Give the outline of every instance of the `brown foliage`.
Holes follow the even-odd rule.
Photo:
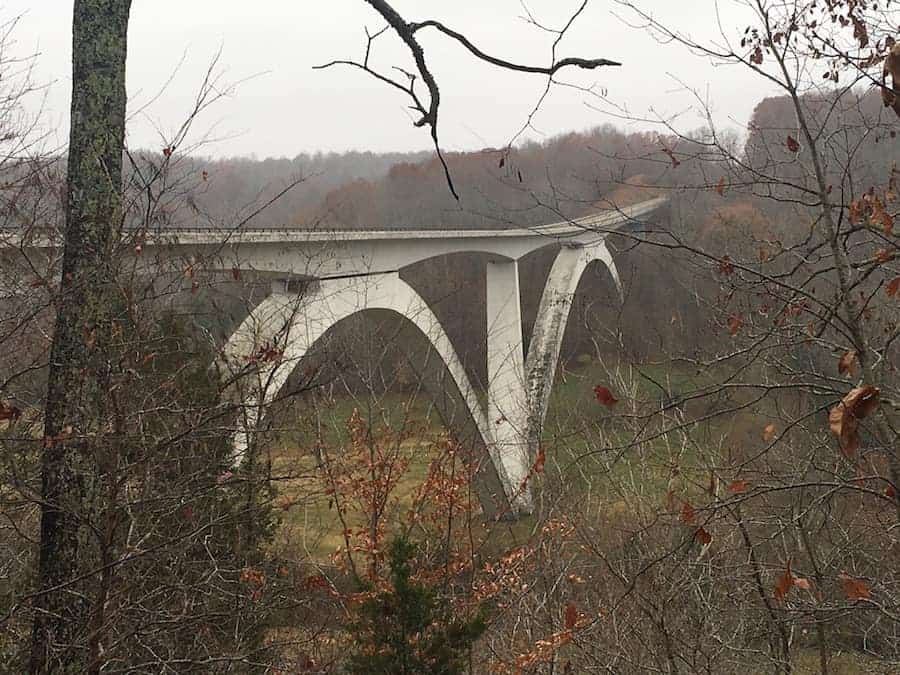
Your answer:
[[[593,390],[595,399],[600,403],[608,407],[615,405],[618,401],[612,393],[607,387],[600,385],[596,385]]]
[[[853,377],[858,369],[858,360],[856,351],[852,350],[847,350],[840,358],[838,362],[838,372],[843,375],[846,374]]]
[[[871,597],[871,592],[866,580],[853,578],[843,574],[841,578],[844,592],[848,600],[869,600]]]
[[[852,389],[829,413],[829,423],[831,431],[838,437],[841,449],[845,456],[850,457],[854,456],[859,447],[859,420],[864,419],[878,407],[880,393],[877,387],[865,385]]]

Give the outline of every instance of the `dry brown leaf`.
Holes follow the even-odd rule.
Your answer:
[[[571,630],[576,626],[578,618],[578,609],[574,602],[570,602],[565,606],[564,615],[564,626],[566,630]]]
[[[608,407],[615,405],[618,401],[612,393],[607,387],[600,385],[596,385],[593,390],[595,399],[600,403]]]
[[[857,419],[863,419],[870,415],[879,405],[880,389],[871,385],[864,385],[853,389],[842,399],[845,405]]]
[[[896,277],[887,284],[885,289],[886,293],[890,297],[894,297],[900,290],[900,276]]]
[[[829,413],[829,428],[838,437],[840,446],[843,453],[847,458],[854,456],[859,447],[859,436],[858,432],[859,420],[864,419],[876,409],[879,403],[880,392],[878,388],[870,385],[865,385],[851,390]]]
[[[752,64],[759,65],[763,64],[763,52],[761,46],[757,45],[754,50],[749,59]]]
[[[749,485],[748,481],[739,479],[734,479],[729,486],[729,491],[735,494],[740,494],[745,492],[749,489]]]
[[[811,584],[809,580],[805,578],[794,576],[792,580],[792,585],[805,590],[811,590]]]
[[[545,449],[542,445],[538,450],[535,460],[532,467],[532,471],[535,473],[539,473],[543,472],[546,459]]]
[[[793,583],[794,578],[791,569],[791,559],[788,559],[784,574],[780,575],[776,583],[773,595],[776,600],[783,600],[789,591]]]
[[[866,581],[862,579],[855,579],[845,575],[841,575],[844,593],[849,600],[863,600],[870,599],[871,593]]]
[[[708,545],[712,540],[711,534],[702,527],[699,527],[695,532],[694,537],[697,541],[703,545]]]
[[[858,423],[854,416],[848,415],[843,403],[839,403],[829,412],[829,425],[831,432],[838,437],[840,446],[842,451],[846,456],[850,457],[854,456],[859,447],[858,428]]]
[[[858,368],[857,352],[853,350],[849,350],[840,357],[838,364],[838,371],[840,375],[848,374],[852,377],[854,377]]]

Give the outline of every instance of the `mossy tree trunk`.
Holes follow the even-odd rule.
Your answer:
[[[45,438],[42,448],[42,505],[38,578],[39,594],[35,599],[30,671],[35,672],[97,672],[103,608],[101,558],[97,554],[100,534],[93,527],[95,511],[102,501],[102,444],[109,355],[104,352],[109,339],[113,298],[113,245],[122,220],[122,166],[126,105],[125,72],[128,22],[131,0],[76,0],[74,4],[72,94],[65,237],[56,325],[51,351],[45,415]]]

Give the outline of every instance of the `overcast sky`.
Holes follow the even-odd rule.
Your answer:
[[[365,44],[364,28],[381,28],[380,18],[361,0],[134,0],[129,35],[128,86],[130,101],[129,146],[157,148],[186,116],[210,60],[221,49],[218,71],[222,84],[235,84],[233,94],[219,102],[195,123],[194,140],[211,132],[214,142],[203,146],[202,154],[291,157],[302,151],[359,149],[377,151],[427,149],[430,143],[426,131],[415,129],[403,96],[353,69],[312,70],[312,66],[332,59],[361,57]],[[586,73],[569,71],[560,78],[579,85],[603,87],[611,101],[639,117],[679,116],[677,125],[687,130],[704,124],[688,85],[710,101],[718,123],[742,129],[757,101],[774,92],[767,83],[741,68],[716,65],[675,45],[659,45],[642,29],[630,26],[627,13],[612,0],[593,0],[560,46],[560,56],[607,57],[625,65]],[[442,93],[441,144],[452,150],[504,145],[521,126],[546,83],[541,76],[511,73],[479,62],[460,47],[435,32],[419,34]],[[63,145],[66,141],[70,77],[72,0],[0,0],[0,12],[6,19],[21,15],[12,49],[17,55],[36,53],[35,81],[45,86],[43,120],[52,144]],[[552,38],[524,21],[520,0],[396,0],[395,6],[409,21],[433,17],[468,35],[482,50],[518,62],[547,64]],[[641,6],[680,30],[698,36],[717,36],[717,22],[738,41],[747,21],[739,3],[729,0],[639,0]],[[533,122],[541,134],[552,135],[611,122],[632,128],[647,127],[592,108],[604,104],[578,90],[557,86]],[[559,26],[581,0],[531,0],[527,3],[534,16],[547,25]],[[375,63],[384,68],[408,63],[394,36],[385,35],[374,46]]]

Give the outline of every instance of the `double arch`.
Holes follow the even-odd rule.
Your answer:
[[[499,351],[507,372],[501,373],[502,389],[488,382],[488,410],[483,409],[472,383],[442,324],[422,296],[395,272],[314,281],[302,296],[284,289],[273,291],[240,325],[224,347],[225,362],[233,372],[246,367],[247,361],[263,347],[277,347],[281,357],[268,361],[260,360],[249,389],[242,393],[244,411],[233,440],[235,464],[243,460],[266,406],[276,397],[299,362],[333,325],[361,311],[374,309],[389,310],[409,320],[426,338],[444,363],[490,456],[509,509],[520,514],[530,512],[532,503],[527,477],[530,471],[547,408],[574,293],[587,267],[596,260],[606,265],[618,287],[620,282],[612,257],[602,239],[591,244],[568,243],[558,251],[543,291],[527,355],[524,359],[518,288],[518,262],[500,258],[498,262],[513,283],[507,283],[509,298],[502,308],[492,309],[492,276],[488,274],[488,326],[489,380],[491,376],[490,353]],[[509,329],[498,331],[503,336],[496,339],[491,328],[497,318],[505,318]],[[490,420],[499,411],[503,422]],[[498,339],[503,343],[491,346]]]

